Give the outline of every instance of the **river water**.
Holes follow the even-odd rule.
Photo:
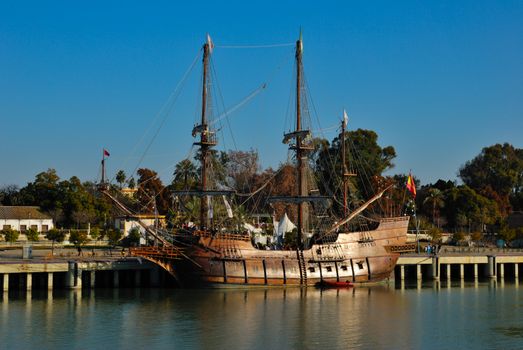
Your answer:
[[[236,290],[123,289],[101,289],[77,291],[39,291],[4,294],[0,307],[0,349],[459,349],[523,349],[523,285],[488,281],[482,282],[427,283],[397,288],[390,286],[361,287],[339,290],[327,290],[291,288]]]

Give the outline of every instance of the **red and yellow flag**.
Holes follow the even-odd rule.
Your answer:
[[[415,183],[413,178],[410,173],[407,180],[406,188],[410,191],[414,199],[416,196],[416,188]]]

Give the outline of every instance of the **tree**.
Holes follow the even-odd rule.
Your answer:
[[[0,189],[0,203],[1,205],[10,206],[22,205],[22,200],[20,195],[18,186],[14,185],[8,185],[1,188]]]
[[[118,243],[122,237],[123,233],[120,230],[116,229],[110,229],[112,230],[108,230],[107,235],[108,241],[109,239],[109,244],[113,247],[115,247]]]
[[[136,187],[136,183],[134,177],[132,177],[128,180],[128,184],[129,188],[134,189]]]
[[[137,198],[142,207],[141,209],[149,212],[150,213],[154,213],[155,207],[160,214],[164,214],[168,211],[170,200],[170,195],[166,190],[162,182],[158,177],[156,172],[146,168],[140,168],[137,172],[139,176]]]
[[[19,236],[19,232],[10,228],[5,228],[7,229],[3,229],[1,232],[4,236],[5,241],[8,242],[12,243],[16,242]]]
[[[452,237],[452,241],[456,244],[458,245],[465,240],[465,236],[463,232],[459,231],[455,233],[454,233]]]
[[[241,192],[248,193],[252,191],[253,181],[254,177],[260,169],[258,151],[251,149],[248,151],[228,151],[227,155],[228,159],[227,168],[227,177],[232,181],[231,186]]]
[[[76,231],[72,231],[69,236],[69,242],[73,244],[74,246],[79,247],[84,244],[87,240],[87,234],[85,231],[81,231],[77,230]]]
[[[440,229],[436,227],[432,226],[427,232],[427,233],[431,238],[432,243],[440,244],[442,237],[442,233]]]
[[[90,234],[91,238],[96,241],[100,238],[100,229],[97,227],[93,227],[92,229],[91,227]]]
[[[482,196],[466,185],[461,185],[445,192],[446,202],[445,207],[445,211],[449,226],[452,227],[466,228],[468,232],[475,231],[483,231],[485,225],[493,224],[501,217],[497,205],[494,201]]]
[[[141,236],[140,231],[138,227],[133,227],[129,232],[128,238],[127,242],[129,246],[136,246],[140,244],[140,240]]]
[[[353,207],[371,197],[377,191],[373,187],[376,183],[382,181],[382,173],[394,167],[393,160],[397,154],[392,146],[381,147],[378,143],[378,136],[374,131],[360,129],[345,133],[345,142],[346,154],[345,161],[346,169],[350,174],[355,172],[363,176],[349,178],[349,195]],[[321,193],[332,194],[339,199],[343,198],[342,175],[344,171],[341,158],[342,140],[341,135],[333,139],[330,145],[323,142],[318,142],[319,149],[314,153],[315,171]],[[335,204],[335,212],[340,213],[342,210],[339,204]],[[337,203],[342,202],[338,199]]]
[[[39,240],[39,235],[37,230],[33,228],[29,228],[25,233],[26,236],[29,241],[33,241],[34,242]]]
[[[502,214],[505,216],[511,209],[511,205],[510,200],[523,190],[523,149],[518,149],[507,143],[503,143],[483,148],[480,154],[473,159],[465,163],[459,170],[459,175],[465,184],[488,198],[496,201]]]
[[[119,184],[121,190],[124,184],[126,180],[126,175],[124,171],[125,170],[119,170],[116,175],[116,180]]]
[[[174,190],[187,190],[196,189],[198,184],[198,172],[196,166],[189,159],[185,159],[176,164],[171,185]]]
[[[45,236],[46,238],[47,239],[52,241],[52,253],[54,256],[54,246],[55,242],[63,242],[65,239],[66,234],[64,233],[66,232],[58,230],[54,228],[48,231]]]
[[[432,209],[432,220],[433,224],[437,224],[439,228],[439,221],[438,219],[438,223],[436,223],[436,212],[445,205],[443,192],[440,190],[436,188],[430,188],[428,191],[428,196],[424,198],[423,204],[426,204],[431,205]]]

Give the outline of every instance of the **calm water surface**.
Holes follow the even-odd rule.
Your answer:
[[[523,285],[493,282],[481,283],[456,283],[451,288],[446,283],[417,285],[401,289],[384,286],[346,290],[288,289],[233,290],[213,290],[139,289],[64,291],[4,294],[0,306],[0,349],[321,349],[523,349]]]

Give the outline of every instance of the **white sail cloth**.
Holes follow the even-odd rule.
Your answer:
[[[279,238],[284,239],[285,237],[285,233],[290,232],[294,229],[296,228],[296,227],[288,217],[286,213],[285,213],[282,219],[279,221],[278,226],[276,233],[276,237],[274,238]]]

